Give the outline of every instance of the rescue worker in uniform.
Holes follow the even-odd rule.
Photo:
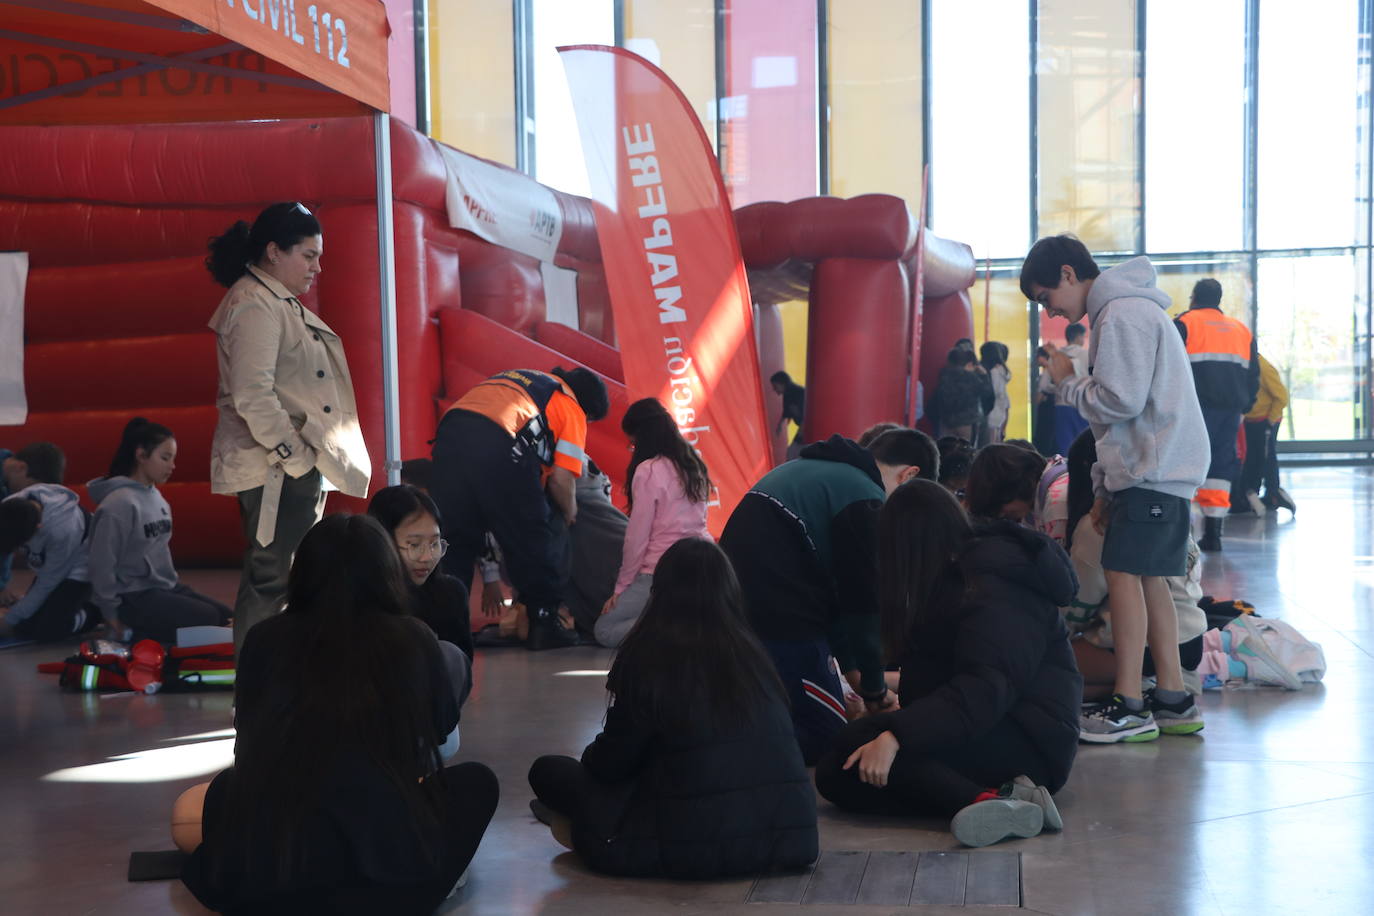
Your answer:
[[[485,532],[491,532],[499,545],[519,601],[525,606],[529,624],[528,649],[539,650],[575,644],[576,630],[560,625],[558,613],[569,577],[569,529],[576,517],[575,483],[585,464],[586,423],[604,418],[610,406],[604,383],[590,370],[554,368],[551,373],[524,369],[504,371],[478,384],[452,405],[440,422],[432,450],[433,466],[431,493],[441,512],[444,534],[451,545],[445,557],[445,570],[470,587],[475,562],[483,551]]]
[[[1205,482],[1194,497],[1204,515],[1204,535],[1198,546],[1204,551],[1220,551],[1224,519],[1230,510],[1232,484],[1240,477],[1241,466],[1237,453],[1237,440],[1243,415],[1252,407],[1259,389],[1260,367],[1255,339],[1244,323],[1221,313],[1222,288],[1218,281],[1208,278],[1196,282],[1190,300],[1190,308],[1174,321],[1186,345],[1211,449],[1211,461]]]

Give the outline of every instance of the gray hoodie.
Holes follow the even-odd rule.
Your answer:
[[[107,620],[116,619],[121,595],[151,589],[171,589],[179,583],[169,549],[172,527],[170,507],[156,487],[143,485],[126,476],[94,479],[87,484],[91,497],[98,505],[91,524],[89,548],[89,573],[93,591],[92,599]]]
[[[77,494],[71,490],[55,484],[36,484],[17,491],[10,499],[28,499],[38,503],[42,511],[41,526],[26,544],[28,564],[35,574],[32,584],[25,594],[6,614],[6,619],[11,625],[30,618],[59,584],[66,579],[87,582],[87,518],[80,506]]]
[[[1090,375],[1063,380],[1058,387],[1058,399],[1074,407],[1090,425],[1097,443],[1098,462],[1093,467],[1094,491],[1101,497],[1136,486],[1191,500],[1205,478],[1210,461],[1210,449],[1186,349],[1166,310],[1172,302],[1155,284],[1156,271],[1146,257],[1138,257],[1100,273],[1088,293],[1086,308],[1092,331],[1089,353]]]

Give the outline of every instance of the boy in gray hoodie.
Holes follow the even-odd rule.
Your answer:
[[[16,637],[45,641],[64,638],[83,632],[99,621],[99,614],[85,608],[91,592],[87,570],[86,533],[88,518],[79,505],[77,494],[60,485],[39,483],[24,487],[0,504],[0,551],[7,556],[23,545],[27,551],[28,564],[35,574],[31,587],[15,604],[0,613],[0,638]]]
[[[1094,525],[1105,534],[1102,563],[1109,585],[1117,663],[1116,692],[1108,701],[1083,711],[1080,740],[1092,743],[1153,741],[1160,733],[1189,734],[1201,730],[1204,721],[1183,684],[1178,652],[1177,617],[1166,578],[1185,574],[1191,498],[1205,478],[1211,455],[1186,351],[1167,313],[1170,298],[1155,286],[1155,270],[1147,258],[1138,257],[1102,272],[1079,239],[1064,235],[1040,239],[1027,255],[1020,276],[1021,290],[1053,316],[1075,322],[1087,317],[1092,326],[1088,376],[1076,377],[1070,359],[1050,346],[1050,371],[1060,401],[1075,408],[1091,426],[1099,455],[1092,471],[1096,499],[1092,514]],[[1157,688],[1141,695],[1143,649],[1148,642],[1157,670]]]

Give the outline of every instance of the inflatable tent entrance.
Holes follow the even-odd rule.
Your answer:
[[[0,0],[5,12],[0,51],[0,125],[54,125],[234,121],[352,115],[371,116],[374,143],[386,465],[388,480],[395,483],[399,472],[394,263],[387,46],[389,29],[381,0],[238,0],[84,0],[80,4],[55,0]],[[136,164],[130,163],[130,184],[137,184]]]

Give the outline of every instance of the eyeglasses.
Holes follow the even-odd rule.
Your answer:
[[[439,539],[428,543],[398,545],[399,551],[404,555],[413,560],[421,560],[428,556],[442,558],[448,550],[449,544],[446,540]]]
[[[313,215],[310,210],[305,207],[303,203],[297,202],[294,205],[295,209],[301,213],[307,216],[311,216]]]

